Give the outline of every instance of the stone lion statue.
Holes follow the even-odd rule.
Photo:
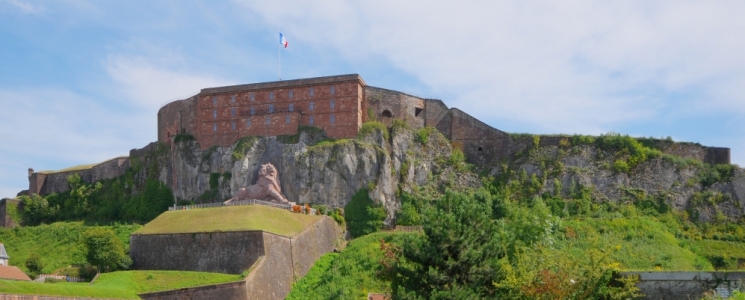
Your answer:
[[[288,203],[288,201],[281,193],[281,189],[279,181],[277,169],[270,163],[261,165],[258,174],[258,179],[256,184],[239,189],[234,197],[223,203],[228,204],[235,200],[243,200],[254,199],[282,203]]]

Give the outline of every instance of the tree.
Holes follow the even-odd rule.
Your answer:
[[[20,204],[18,208],[20,212],[23,225],[37,225],[44,222],[49,222],[57,212],[57,207],[49,205],[48,201],[44,198],[37,194],[33,194],[29,196],[25,195],[20,197]]]
[[[350,202],[345,207],[345,219],[348,225],[350,233],[353,237],[357,237],[377,231],[382,227],[387,214],[384,208],[379,205],[376,205],[373,200],[369,197],[367,189],[362,188],[352,198]]]
[[[31,253],[27,259],[26,258],[25,265],[27,269],[28,269],[31,276],[35,278],[37,276],[42,273],[43,265],[43,264],[39,255],[35,253]]]
[[[487,194],[481,193],[479,202],[475,196],[447,191],[443,199],[436,201],[434,207],[426,208],[423,214],[423,224],[424,235],[403,246],[403,256],[408,262],[398,266],[399,277],[394,282],[394,292],[398,298],[423,299],[474,299],[493,298],[496,289],[492,283],[498,279],[498,262],[505,254],[497,236],[496,222],[491,217],[491,197]]]
[[[119,269],[127,269],[132,262],[126,254],[124,250],[124,245],[122,241],[116,237],[114,231],[108,228],[102,228],[98,227],[86,231],[84,235],[84,241],[87,248],[86,258],[89,263],[97,267],[99,272],[112,271]]]

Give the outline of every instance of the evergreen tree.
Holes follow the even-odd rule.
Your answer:
[[[491,197],[487,194],[480,194],[478,198],[464,194],[447,192],[443,199],[436,201],[434,207],[425,209],[423,216],[424,235],[404,246],[403,255],[410,263],[398,265],[399,276],[394,282],[396,297],[407,299],[474,299],[494,297],[495,289],[493,282],[498,279],[498,262],[505,254],[497,236],[497,225],[491,217]]]

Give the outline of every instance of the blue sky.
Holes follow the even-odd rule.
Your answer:
[[[278,31],[285,33],[290,46],[282,51],[282,74],[284,79],[354,73],[360,74],[368,84],[444,101],[475,116],[494,127],[509,132],[599,134],[612,131],[638,136],[671,137],[677,140],[732,148],[732,163],[745,164],[745,17],[745,2],[739,1],[431,1],[54,1],[0,0],[0,197],[10,197],[28,186],[26,171],[29,166],[41,171],[97,162],[117,156],[156,140],[156,113],[162,104],[192,95],[206,87],[277,80]]]

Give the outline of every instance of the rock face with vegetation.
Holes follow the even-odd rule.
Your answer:
[[[241,187],[256,183],[258,166],[268,162],[277,167],[283,192],[289,201],[343,208],[359,190],[366,189],[372,199],[387,209],[389,223],[400,206],[397,195],[402,191],[409,192],[421,186],[440,186],[444,184],[455,187],[479,187],[480,182],[477,176],[457,166],[463,165],[463,153],[453,155],[453,149],[447,139],[434,129],[411,130],[402,124],[395,125],[389,130],[379,123],[366,123],[356,139],[327,140],[320,130],[313,128],[301,128],[298,135],[271,137],[247,137],[228,147],[215,147],[202,151],[193,139],[177,139],[172,150],[173,169],[163,168],[160,178],[174,178],[174,196],[180,199],[207,202],[229,199]]]
[[[529,187],[528,195],[544,195],[544,197],[581,198],[581,193],[585,193],[592,202],[635,203],[661,211],[675,209],[688,212],[691,219],[706,222],[723,218],[738,219],[745,214],[745,171],[735,165],[707,165],[696,159],[665,154],[653,145],[661,143],[643,143],[646,139],[637,139],[616,134],[609,134],[598,137],[579,136],[567,137],[556,146],[539,147],[540,137],[534,135],[534,145],[516,156],[514,160],[488,170],[497,180],[521,182]]]

